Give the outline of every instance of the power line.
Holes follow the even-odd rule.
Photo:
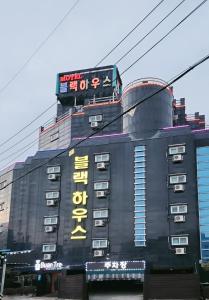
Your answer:
[[[209,59],[209,54],[207,54],[207,55],[194,64],[183,71],[172,80],[166,84],[166,85],[147,97],[140,99],[138,99],[137,103],[133,105],[125,111],[114,118],[109,122],[98,129],[97,132],[93,132],[83,139],[78,142],[72,146],[70,146],[66,149],[61,151],[61,152],[47,160],[47,161],[33,168],[22,175],[13,180],[0,189],[1,190],[5,189],[5,188],[14,183],[18,181],[31,173],[36,170],[46,165],[51,161],[65,153],[73,149],[90,138],[110,125],[122,117],[130,111],[135,108],[139,105],[148,100],[154,96],[158,94],[182,78],[187,74],[200,65],[205,62]]]
[[[122,58],[124,58],[134,49],[147,37],[162,23],[179,7],[187,0],[183,0],[173,9],[158,23],[145,35],[132,47],[123,55],[115,62],[116,65],[124,59]]]
[[[125,73],[134,65],[147,54],[155,47],[161,42],[170,34],[177,28],[186,20],[197,10],[205,3],[209,0],[204,0],[196,7],[185,17],[176,25],[165,35],[157,42],[142,55],[133,63],[126,69],[121,73],[121,76]],[[157,26],[175,10],[186,0],[183,0],[167,15],[158,23],[155,27]],[[130,52],[128,52],[122,57],[124,57]],[[9,150],[13,147],[10,147],[10,148],[6,150]],[[160,4],[161,3],[157,4],[160,5]],[[32,120],[31,124],[33,122]],[[2,154],[1,152],[0,155]],[[0,145],[1,147],[1,143]]]
[[[40,50],[53,35],[56,32],[59,27],[70,14],[80,1],[81,0],[77,0],[73,5],[66,13],[52,30],[47,36],[39,45],[34,51],[28,58],[24,63],[5,85],[0,89],[0,94],[16,79],[29,63],[33,58]]]
[[[66,17],[68,16],[78,3],[81,0],[78,0],[68,11],[61,20],[55,27],[47,37],[26,61],[20,69],[2,89],[0,89],[0,94],[3,88],[4,90],[22,71],[31,60],[36,54],[44,45],[57,29],[63,22]],[[102,62],[128,37],[132,33],[150,16],[165,0],[161,0],[144,18],[135,25],[132,29],[123,39],[119,41],[117,45],[112,48],[110,52],[101,59],[99,63],[97,63],[95,67],[96,67]],[[57,103],[57,102],[53,104],[34,119],[29,123],[13,135],[6,140],[0,144],[0,148],[1,147],[7,143],[27,128],[31,125],[36,121]],[[12,149],[10,148],[6,150],[5,151]]]
[[[159,40],[150,48],[145,52],[128,67],[123,71],[122,70],[121,76],[125,73],[131,68],[140,60],[154,48],[159,44],[167,37],[176,29],[185,21],[195,12],[204,4],[209,0],[204,0],[197,6],[185,17],[178,23],[166,34]]]
[[[125,37],[120,40],[104,57],[97,63],[95,67],[96,67],[102,63],[111,53],[119,47],[123,42],[124,41],[141,25],[161,4],[166,0],[161,0],[145,17],[141,20],[127,33]]]

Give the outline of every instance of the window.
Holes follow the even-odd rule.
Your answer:
[[[94,210],[93,213],[93,218],[95,219],[99,218],[97,219],[104,218],[108,218],[108,209],[103,209],[99,210]]]
[[[0,211],[4,210],[4,208],[5,202],[1,202],[3,203],[0,203]]]
[[[92,248],[94,249],[103,248],[107,248],[108,244],[108,240],[104,239],[99,240],[99,239],[97,240],[93,240],[92,243]]]
[[[104,153],[106,154],[99,154],[95,155],[95,162],[105,162],[109,161],[110,157],[109,153]]]
[[[171,244],[174,246],[184,245],[188,245],[188,236],[174,236],[176,237],[171,237]]]
[[[171,205],[170,210],[171,214],[188,213],[187,212],[187,205],[185,204],[183,205]]]
[[[58,217],[56,216],[52,217],[44,217],[44,225],[54,225],[58,223]]]
[[[186,175],[184,174],[181,174],[177,175],[170,175],[169,178],[170,184],[173,184],[186,183]]]
[[[92,122],[101,122],[102,120],[102,115],[95,115],[93,116],[89,116],[89,120],[90,124]]]
[[[174,146],[169,146],[169,155],[172,155],[185,153],[185,145],[172,145]]]
[[[49,192],[46,192],[46,199],[55,199],[59,198],[59,192],[57,191],[51,192],[53,191]]]
[[[60,166],[50,166],[52,167],[47,167],[47,174],[51,174],[60,173]]]
[[[109,188],[109,182],[98,182],[94,183],[94,190],[105,190]]]
[[[56,250],[56,244],[44,244],[42,247],[42,252],[55,252]]]
[[[59,137],[59,132],[57,132],[53,134],[50,136],[50,142],[52,142],[58,139]]]

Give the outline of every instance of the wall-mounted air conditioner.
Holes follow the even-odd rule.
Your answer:
[[[186,248],[175,248],[175,254],[179,255],[186,254]]]
[[[100,124],[96,121],[93,121],[93,123],[92,121],[90,125],[92,129],[97,129],[99,125]]]
[[[96,191],[96,197],[99,198],[104,198],[106,195],[105,191]]]
[[[172,161],[175,162],[179,162],[183,161],[183,155],[181,154],[177,154],[172,156]]]
[[[58,174],[49,174],[48,177],[49,180],[53,181],[58,179]]]
[[[104,254],[104,250],[94,250],[93,254],[95,258],[96,257],[102,257]]]
[[[174,187],[174,192],[183,192],[184,190],[185,189],[183,184],[175,184]]]
[[[52,254],[44,254],[43,259],[44,260],[51,260],[52,258]]]
[[[48,232],[53,232],[54,231],[54,227],[52,226],[45,226],[45,232],[50,233]]]
[[[174,222],[176,223],[181,222],[185,222],[185,216],[183,215],[178,215],[174,216]]]
[[[53,199],[48,200],[50,199],[48,199],[46,204],[48,205],[46,206],[55,206],[56,205],[56,201]]]
[[[103,220],[96,220],[95,219],[94,224],[96,227],[100,227],[105,225],[105,221]]]
[[[97,169],[101,170],[105,170],[106,168],[106,164],[104,162],[101,162],[97,163]]]

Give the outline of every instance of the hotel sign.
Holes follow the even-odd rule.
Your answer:
[[[74,159],[74,164],[73,181],[75,184],[79,184],[79,188],[72,192],[72,201],[74,208],[72,211],[72,219],[75,220],[75,224],[71,232],[70,237],[71,240],[81,240],[86,239],[87,230],[86,230],[84,222],[87,217],[88,214],[87,209],[87,201],[88,197],[86,189],[86,187],[88,183],[88,175],[89,159],[88,155],[84,155],[86,156],[75,156]]]
[[[111,272],[118,271],[134,271],[134,270],[138,271],[145,270],[145,261],[108,261],[104,262],[87,262],[86,265],[86,271],[94,271],[103,272],[107,271]]]
[[[112,65],[110,66],[100,67],[91,69],[87,69],[70,72],[62,73],[57,74],[57,85],[56,94],[58,98],[61,102],[67,100],[68,102],[71,98],[74,102],[75,97],[78,105],[80,99],[89,99],[96,98],[109,97],[113,95],[114,92],[117,97],[117,94],[121,94],[121,80],[116,66]]]

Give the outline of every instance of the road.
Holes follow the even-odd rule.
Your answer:
[[[134,296],[134,295],[130,297],[130,295],[115,295],[111,294],[111,295],[106,294],[100,295],[96,294],[98,295],[91,295],[89,298],[89,300],[131,300],[142,300],[143,298],[141,295],[140,299],[138,295]],[[19,296],[6,296],[2,299],[7,300],[61,300],[60,298],[48,297],[37,297]],[[67,298],[66,300],[68,300]]]

